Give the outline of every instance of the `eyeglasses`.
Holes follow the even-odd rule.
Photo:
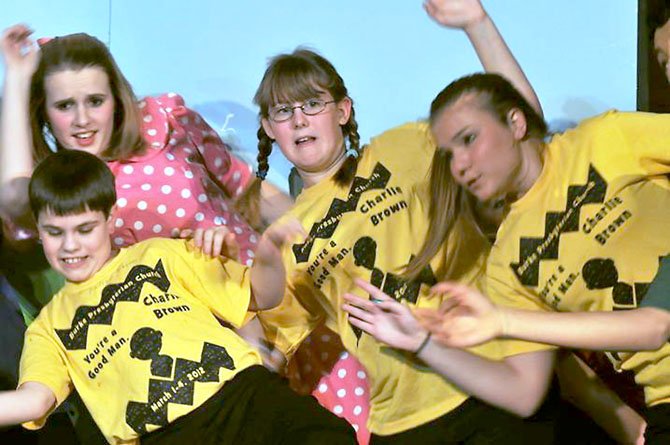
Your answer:
[[[271,120],[278,123],[286,121],[292,118],[294,114],[294,110],[299,108],[306,115],[313,116],[323,112],[328,104],[336,102],[335,100],[326,101],[319,99],[308,99],[300,105],[296,106],[280,105],[269,110],[269,116]]]

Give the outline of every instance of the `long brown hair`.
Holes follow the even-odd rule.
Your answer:
[[[45,78],[51,74],[65,70],[79,70],[90,67],[100,67],[107,75],[114,101],[114,124],[109,146],[100,153],[100,157],[106,160],[126,160],[143,153],[146,147],[140,132],[141,125],[140,114],[132,88],[119,69],[107,47],[98,39],[84,33],[78,33],[52,39],[42,45],[40,61],[31,81],[30,106],[30,120],[35,159],[40,161],[52,153],[46,138],[52,138],[57,150],[61,149],[60,143],[51,133],[46,111]]]
[[[269,109],[278,103],[290,103],[303,101],[318,96],[320,92],[327,91],[337,103],[350,96],[342,78],[331,63],[322,56],[311,50],[303,48],[298,48],[291,53],[277,55],[271,59],[254,97],[254,103],[259,106],[258,153],[258,163],[257,178],[237,201],[238,209],[252,225],[258,224],[260,219],[258,209],[260,186],[269,168],[268,159],[273,147],[273,140],[267,135],[260,121],[269,118]],[[344,185],[352,182],[357,166],[357,161],[361,151],[359,134],[352,100],[350,119],[341,127],[343,135],[348,142],[348,157],[334,177],[336,183]]]
[[[472,240],[471,233],[473,227],[485,238],[477,223],[474,210],[475,199],[456,183],[451,173],[450,162],[445,151],[437,149],[433,157],[429,183],[431,199],[429,209],[429,229],[428,234],[420,251],[409,264],[405,273],[407,277],[415,277],[431,260],[445,242],[454,242],[454,250],[448,254],[454,259],[451,264],[457,263],[460,254],[472,248],[466,240]],[[526,116],[527,130],[523,140],[532,139],[543,139],[548,131],[546,123],[521,94],[501,75],[489,73],[476,73],[456,80],[443,89],[431,103],[429,120],[431,128],[442,112],[465,94],[476,94],[480,105],[506,126],[509,111],[516,108]],[[449,272],[454,268],[448,268],[446,278],[450,277]]]

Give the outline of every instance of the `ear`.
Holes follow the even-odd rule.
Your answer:
[[[261,124],[265,132],[270,138],[274,140],[275,139],[273,130],[272,129],[272,125],[268,119],[264,118],[261,119]]]
[[[336,103],[336,108],[338,112],[339,116],[338,122],[341,126],[346,124],[349,120],[351,115],[352,105],[352,100],[347,96],[343,98],[343,99]]]
[[[111,235],[115,228],[114,220],[115,222],[114,213],[115,215],[117,208],[115,203],[110,210],[109,215],[106,221],[107,229]]]
[[[513,135],[516,140],[521,140],[526,137],[527,129],[527,122],[525,114],[521,110],[517,108],[513,108],[508,112],[507,117],[507,121],[508,125],[512,131]]]

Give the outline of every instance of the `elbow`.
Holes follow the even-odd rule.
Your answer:
[[[515,407],[510,411],[514,414],[522,418],[528,418],[534,415],[539,409],[544,399],[544,397],[540,398],[530,398],[526,401],[522,401],[518,406]]]

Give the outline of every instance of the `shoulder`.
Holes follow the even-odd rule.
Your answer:
[[[181,253],[187,251],[186,245],[187,241],[183,239],[174,239],[168,238],[157,237],[153,238],[149,238],[133,245],[122,249],[122,254],[131,255],[140,255],[146,252],[149,252],[153,254],[160,253]]]
[[[430,146],[434,145],[431,137],[428,123],[423,120],[418,122],[409,122],[385,131],[371,139],[370,147],[383,146],[394,144],[420,144]]]

